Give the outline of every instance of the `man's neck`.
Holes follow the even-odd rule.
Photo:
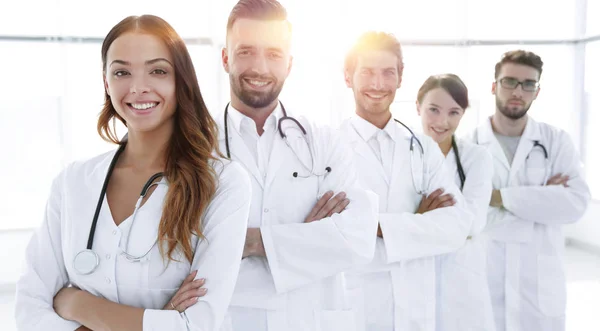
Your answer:
[[[500,111],[496,111],[496,113],[492,116],[491,123],[493,131],[501,135],[514,137],[522,135],[525,129],[528,119],[528,115],[526,115],[521,118],[516,120],[507,117],[500,113]]]

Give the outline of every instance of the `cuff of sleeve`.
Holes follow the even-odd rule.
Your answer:
[[[398,260],[400,256],[394,256],[394,252],[398,252],[399,251],[397,247],[394,247],[395,240],[393,240],[393,235],[391,234],[389,222],[395,221],[389,215],[381,214],[379,216],[379,226],[381,230],[383,237],[384,256],[383,257],[385,261],[389,264],[394,262]]]
[[[144,331],[156,331],[169,329],[173,329],[177,323],[173,319],[174,314],[180,314],[176,311],[172,310],[164,310],[148,309],[144,309],[142,329]]]
[[[275,250],[275,246],[273,240],[272,232],[272,228],[262,226],[260,229],[264,250],[274,283],[277,294],[278,293],[284,292],[283,285],[281,282],[280,272],[279,265],[277,257]]]
[[[44,327],[49,330],[64,330],[62,329],[71,330],[76,330],[83,325],[75,321],[72,321],[60,318],[60,321],[52,325],[52,323],[48,324],[45,324]]]
[[[499,189],[502,201],[502,205],[505,209],[510,210],[512,206],[512,202],[510,198],[510,188],[508,187],[507,187]]]

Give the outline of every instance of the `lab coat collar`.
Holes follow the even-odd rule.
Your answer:
[[[359,116],[354,116],[350,118],[350,124],[354,127],[361,138],[366,142],[373,138],[376,138],[377,134],[381,131],[385,132],[395,142],[395,132],[396,124],[393,118],[391,118],[383,129],[378,128],[370,122]]]
[[[524,164],[527,157],[532,149],[534,145],[534,141],[541,139],[541,134],[539,124],[530,117],[528,117],[526,126],[519,142],[519,144],[515,153],[512,164],[510,170],[510,174],[511,178],[516,175],[517,172],[520,168]]]
[[[483,145],[489,144],[496,140],[492,126],[491,122],[492,118],[490,115],[483,125],[478,128],[477,133],[477,143]],[[537,122],[532,118],[528,116],[526,126],[522,135],[521,139],[525,138],[532,141],[541,139],[541,134],[539,126]]]
[[[541,138],[540,126],[535,120],[530,117],[527,118],[527,123],[514,156],[512,164],[509,163],[503,150],[494,133],[491,122],[493,118],[490,116],[485,122],[484,124],[477,129],[476,138],[476,143],[487,146],[490,150],[492,155],[499,160],[500,160],[505,167],[510,170],[511,176],[515,175],[517,170],[520,168],[531,149],[535,140],[540,140]]]
[[[254,120],[247,116],[243,114],[238,110],[229,104],[228,109],[229,122],[234,129],[241,135],[241,125],[248,123],[255,125]],[[281,107],[281,105],[278,101],[276,108],[272,112],[267,118],[263,127],[265,130],[267,126],[270,126],[272,130],[277,130],[277,126],[279,119],[283,117],[283,113]]]
[[[381,163],[367,142],[359,131],[361,130],[356,128],[353,122],[361,122],[357,119],[363,119],[352,117],[343,122],[341,127],[345,132],[349,145],[355,153],[369,162],[371,168],[378,172],[379,175],[387,181],[387,177]],[[362,120],[371,125],[368,121]],[[373,128],[377,129],[374,125]]]

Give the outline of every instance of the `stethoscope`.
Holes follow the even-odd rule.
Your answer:
[[[534,142],[532,149],[528,154],[525,161],[526,163],[525,172],[526,170],[526,176],[529,180],[528,171],[529,167],[527,165],[529,159],[532,151],[537,147],[538,147],[542,150],[544,157],[544,176],[542,181],[541,186],[545,186],[549,178],[550,170],[550,166],[549,155],[545,146],[537,140],[532,141]]]
[[[394,121],[402,125],[411,135],[409,149],[410,154],[411,170],[411,175],[414,188],[418,195],[422,195],[426,193],[424,186],[425,180],[425,164],[424,149],[420,141],[409,127],[400,121],[394,118]],[[419,172],[419,170],[415,171],[415,152],[416,146],[418,146],[420,158],[421,158],[421,168]],[[420,179],[420,183],[417,183],[418,173],[421,172]]]
[[[314,166],[315,158],[309,142],[307,133],[305,129],[297,119],[287,115],[285,108],[281,102],[279,102],[284,116],[279,119],[277,127],[280,136],[293,153],[302,166],[310,173],[306,177],[295,170],[292,174],[293,177],[308,178],[312,176],[322,177],[326,175],[332,171],[331,167],[327,166],[324,172],[314,172]],[[286,134],[282,128],[282,123],[287,120],[292,121],[302,133],[303,140],[306,144],[310,154],[311,160],[311,167],[309,168],[301,159],[289,143]],[[229,103],[225,106],[224,117],[224,125],[225,141],[227,157],[231,158],[229,143],[228,126],[228,109]]]
[[[98,254],[92,250],[94,235],[100,211],[105,197],[108,184],[116,163],[126,144],[126,140],[121,142],[120,146],[116,152],[109,166],[95,211],[89,235],[86,249],[79,252],[75,255],[73,262],[73,267],[76,272],[81,275],[88,275],[95,271],[99,265],[100,261]],[[152,186],[161,184],[163,182],[153,182],[158,178],[163,177],[163,173],[159,172],[150,177],[144,186],[136,203],[132,216],[131,228],[132,230],[136,216],[142,202],[148,191]],[[129,231],[127,238],[126,250],[121,250],[121,254],[128,260],[132,262],[139,262],[146,257],[159,240],[157,238],[153,245],[143,254],[139,256],[132,255],[127,252],[129,245],[129,238],[132,231]]]
[[[542,150],[544,157],[544,176],[542,181],[541,186],[545,186],[549,178],[550,170],[550,164],[549,155],[547,150],[545,146],[537,140],[533,140],[533,147],[529,152],[525,160],[525,175],[529,180],[528,171],[528,161],[534,149],[538,147]],[[476,128],[475,133],[476,144],[479,144],[478,134],[478,130]]]

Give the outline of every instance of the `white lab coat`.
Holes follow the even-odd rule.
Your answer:
[[[458,251],[436,257],[437,275],[437,308],[436,331],[495,331],[490,295],[487,282],[485,240],[481,233],[485,227],[492,188],[493,166],[492,158],[485,148],[464,140],[456,140],[460,159],[466,177],[462,193],[469,209],[475,216],[469,235],[470,238]],[[461,183],[455,153],[452,148],[445,158],[445,165],[454,176],[456,185],[460,187]]]
[[[300,178],[308,172],[300,164],[298,157],[307,165],[311,165],[311,155],[300,132],[292,121],[285,121],[283,127],[288,137],[289,144],[298,152],[297,157],[277,132],[270,156],[266,177],[261,176],[255,160],[239,134],[234,128],[230,115],[228,121],[228,137],[232,159],[242,163],[250,175],[253,191],[251,210],[248,224],[249,228],[260,228],[267,258],[251,257],[243,259],[235,291],[232,300],[230,314],[234,331],[282,331],[344,331],[353,330],[354,320],[345,292],[342,272],[359,263],[366,263],[372,258],[375,247],[377,196],[372,193],[360,188],[351,152],[340,142],[339,135],[334,130],[309,123],[305,118],[297,118],[307,132],[308,140],[314,155],[314,172],[323,173],[326,167],[331,167],[331,172],[323,177]],[[307,224],[302,223],[320,197],[329,190],[346,192],[351,204],[342,213]],[[217,117],[220,128],[220,138],[221,150],[225,152],[224,113]],[[298,172],[300,176],[292,177],[293,172]],[[289,117],[294,115],[288,110]]]
[[[438,209],[422,214],[415,214],[422,199],[413,186],[409,148],[411,134],[397,123],[393,137],[395,144],[392,179],[388,185],[381,163],[371,148],[355,129],[350,119],[341,124],[344,138],[353,149],[357,167],[363,184],[379,195],[379,222],[384,238],[378,238],[374,259],[370,263],[347,273],[348,287],[361,329],[369,331],[394,331],[435,330],[436,288],[436,273],[434,256],[455,251],[463,245],[471,230],[473,216],[467,209],[459,189],[454,182],[454,178],[444,165],[444,158],[438,146],[429,136],[417,135],[424,148],[426,174],[425,179],[425,190],[428,195],[440,187],[454,195],[457,202],[455,206]]]
[[[166,266],[156,244],[143,262],[132,263],[119,254],[119,245],[125,249],[127,233],[131,230],[128,254],[141,255],[148,250],[156,239],[164,200],[168,189],[168,185],[159,185],[138,212],[132,229],[131,216],[116,227],[105,198],[99,215],[92,249],[98,254],[100,261],[98,268],[90,275],[78,275],[73,268],[73,257],[86,247],[94,212],[107,171],[115,152],[111,151],[86,161],[72,163],[54,180],[42,225],[34,234],[26,250],[26,270],[17,283],[16,304],[16,322],[19,330],[74,330],[80,326],[77,322],[64,320],[56,314],[53,308],[53,298],[60,289],[70,284],[92,294],[118,303],[146,309],[143,318],[143,330],[219,330],[224,318],[233,292],[242,254],[250,203],[251,189],[248,176],[240,165],[227,160],[213,163],[219,180],[217,191],[202,217],[202,231],[207,240],[200,240],[195,235],[191,242],[196,251],[190,264],[181,253],[174,255],[180,262],[172,261]],[[183,281],[194,270],[198,270],[196,279],[205,278],[208,291],[196,304],[182,313],[172,310],[161,310],[177,291]]]
[[[488,278],[497,331],[561,331],[565,330],[566,283],[563,259],[564,241],[561,226],[575,222],[581,218],[590,200],[589,189],[583,178],[581,163],[575,147],[566,132],[544,123],[539,123],[529,117],[515,154],[512,165],[509,164],[501,146],[495,137],[489,119],[468,138],[487,148],[493,156],[494,170],[493,187],[500,190],[504,208],[489,207],[488,222],[485,232],[490,239],[488,246]],[[559,173],[570,176],[569,188],[561,185],[539,186],[544,177],[544,159],[539,146],[530,158],[528,176],[525,171],[526,157],[532,150],[535,139],[544,145],[549,155],[550,166],[549,177]]]

